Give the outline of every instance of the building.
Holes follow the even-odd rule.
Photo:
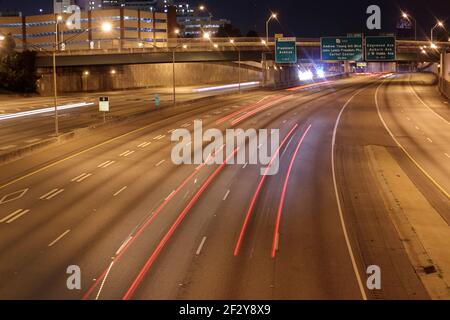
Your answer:
[[[129,9],[143,10],[150,11],[159,11],[166,12],[168,6],[172,4],[172,0],[101,0],[101,8],[123,7]]]
[[[174,3],[177,13],[177,23],[180,27],[180,33],[181,37],[200,37],[204,32],[208,32],[213,36],[218,33],[219,28],[224,26],[226,24],[230,24],[230,21],[226,19],[213,19],[212,15],[207,12],[202,11],[194,9],[189,3],[186,2]]]
[[[75,1],[73,0],[53,0],[53,5],[54,13],[59,14],[65,12],[67,12],[68,7],[75,4]]]
[[[58,41],[60,50],[78,50],[82,49],[89,50],[100,49],[121,48],[166,47],[168,37],[167,14],[140,10],[131,10],[123,8],[82,11],[81,16],[81,29],[73,29],[64,22],[70,15],[62,13],[63,19],[59,24]],[[55,46],[56,24],[54,14],[45,14],[41,15],[17,17],[0,17],[0,34],[11,34],[15,40],[17,49],[32,49],[52,51]],[[112,25],[112,31],[104,32],[101,27],[106,21]]]

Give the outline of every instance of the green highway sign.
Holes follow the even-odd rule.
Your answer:
[[[367,36],[366,39],[366,61],[392,61],[396,60],[396,40],[394,36]]]
[[[275,54],[275,59],[277,64],[293,64],[297,63],[297,54],[296,37],[282,37],[276,39]]]
[[[364,59],[363,54],[363,37],[322,37],[321,40],[321,60],[326,61],[361,61]]]

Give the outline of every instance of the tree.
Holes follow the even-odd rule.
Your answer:
[[[36,71],[36,51],[27,51],[19,52],[14,51],[7,53],[3,53],[1,57],[0,66],[0,88],[13,92],[28,93],[33,93],[37,91],[36,82],[38,78]]]
[[[218,37],[231,37],[229,38],[236,37],[242,37],[242,35],[241,31],[237,28],[236,28],[231,24],[224,24],[223,26],[219,27],[218,31],[216,35]]]
[[[258,38],[259,36],[257,32],[253,30],[250,30],[246,35],[246,37],[251,38]]]

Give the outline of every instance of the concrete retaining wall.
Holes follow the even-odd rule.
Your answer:
[[[130,89],[152,87],[168,87],[172,86],[172,64],[143,64],[139,65],[105,66],[93,66],[89,68],[58,68],[58,92],[63,93],[95,91],[104,91]],[[176,81],[177,86],[187,86],[222,83],[238,83],[238,64],[231,62],[225,62],[223,63],[179,63],[175,65]],[[40,94],[45,95],[51,95],[53,91],[53,80],[52,69],[40,69],[38,71],[42,78],[38,81],[38,89]],[[243,63],[241,67],[241,81],[262,81],[262,72],[260,67],[246,64]]]
[[[439,88],[442,94],[448,98],[449,100],[450,98],[450,53],[445,53],[441,54],[441,64],[440,62],[441,67],[439,77]]]

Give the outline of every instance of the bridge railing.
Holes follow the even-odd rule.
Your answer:
[[[125,47],[116,46],[107,48],[81,49],[77,48],[60,51],[56,54],[61,56],[70,55],[88,55],[140,53],[168,53],[173,51],[177,52],[224,51],[274,51],[274,38],[270,38],[267,44],[263,38],[256,38],[238,37],[236,38],[213,38],[208,39],[198,38],[173,38],[163,43],[157,43],[155,46],[151,46],[147,43],[144,47],[139,47],[139,41],[136,41],[136,47],[133,42],[128,41]],[[408,50],[415,49],[419,50],[421,47],[429,45],[429,41],[397,40],[398,50]],[[320,39],[316,38],[297,38],[297,46],[302,47],[316,47],[320,46]],[[449,43],[437,43],[438,47],[449,45]]]

